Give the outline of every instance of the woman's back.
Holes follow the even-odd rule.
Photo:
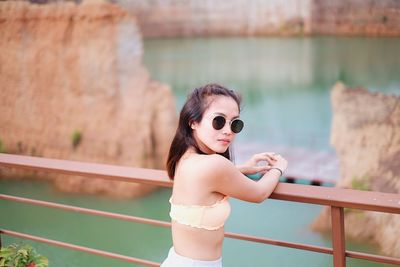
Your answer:
[[[223,223],[229,215],[230,209],[229,203],[224,195],[212,191],[212,186],[207,182],[217,178],[209,176],[215,173],[207,169],[213,156],[196,154],[188,151],[181,159],[176,169],[173,192],[171,199],[171,217],[177,219],[172,221],[172,234],[175,251],[179,254],[195,259],[208,260],[214,260],[220,258],[222,253],[222,245],[224,237],[224,230]],[[185,218],[183,222],[179,218]]]

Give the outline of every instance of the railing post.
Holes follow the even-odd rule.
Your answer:
[[[344,222],[344,209],[341,207],[337,207],[331,206],[331,210],[332,232],[332,239],[333,255],[333,259],[334,267],[345,267],[346,265],[345,235]]]

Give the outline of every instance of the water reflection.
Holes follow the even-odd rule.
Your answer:
[[[266,91],[278,90],[282,93],[289,93],[294,90],[318,90],[327,91],[339,78],[352,85],[360,85],[386,92],[400,92],[400,38],[345,38],[329,37],[291,38],[254,38],[166,39],[146,40],[144,45],[145,53],[145,63],[155,79],[170,83],[177,92],[181,91],[186,92],[188,88],[211,81],[217,81],[242,90],[251,91],[257,90]]]
[[[244,109],[242,115],[247,125],[237,141],[265,143],[271,145],[297,146],[315,150],[330,150],[329,141],[331,115],[329,91],[338,79],[352,86],[363,86],[375,91],[400,94],[400,38],[349,38],[325,37],[297,38],[222,38],[164,39],[146,40],[144,46],[144,61],[153,78],[171,84],[177,99],[177,108],[180,109],[187,93],[192,88],[210,82],[218,82],[236,89],[244,95]]]

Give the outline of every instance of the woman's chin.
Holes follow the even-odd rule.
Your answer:
[[[217,153],[222,154],[226,152],[229,146],[218,146],[220,147],[217,147],[213,150]]]
[[[216,154],[214,153],[222,154],[226,152],[228,150],[229,146],[230,145],[217,144],[213,146],[207,146],[206,150],[205,148],[201,149],[202,151],[208,154]]]

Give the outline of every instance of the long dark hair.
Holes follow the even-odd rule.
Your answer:
[[[188,148],[192,147],[200,154],[205,154],[199,147],[194,137],[192,128],[190,127],[193,122],[200,122],[206,109],[210,106],[211,101],[207,101],[207,98],[214,96],[225,96],[230,97],[235,100],[238,106],[240,112],[241,97],[232,90],[230,90],[218,84],[208,84],[206,85],[195,89],[189,94],[180,114],[178,125],[174,138],[171,144],[167,161],[167,171],[170,179],[174,178],[176,166],[179,161]],[[218,153],[230,160],[231,156],[228,148],[224,153]]]

